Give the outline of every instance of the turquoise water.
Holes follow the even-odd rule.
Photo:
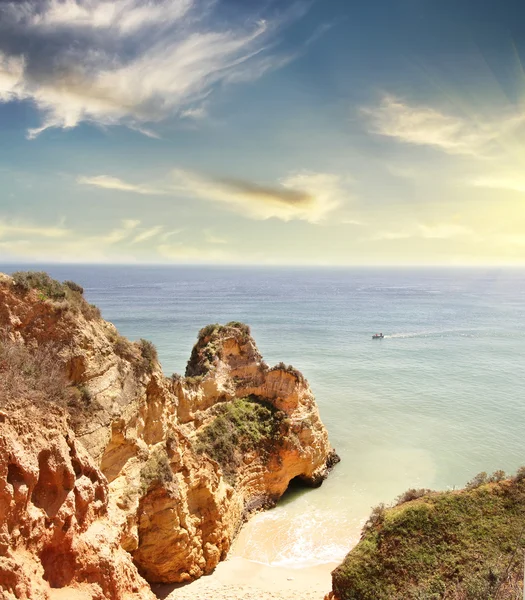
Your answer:
[[[86,288],[86,297],[101,308],[104,318],[114,322],[122,333],[134,339],[145,337],[156,343],[166,375],[183,372],[198,330],[208,322],[247,321],[267,363],[291,363],[306,375],[315,393],[323,420],[342,461],[320,490],[291,494],[276,509],[253,519],[241,535],[232,553],[272,564],[298,564],[307,555],[312,563],[339,560],[358,538],[360,527],[374,504],[387,503],[409,487],[458,488],[479,471],[514,470],[525,462],[524,358],[525,354],[525,270],[342,270],[63,266],[44,267],[57,279],[75,279]],[[371,334],[382,330],[386,339],[372,341]]]

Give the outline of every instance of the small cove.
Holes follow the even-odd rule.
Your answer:
[[[283,568],[306,568],[338,562],[358,539],[360,530],[373,505],[390,502],[410,486],[440,489],[460,487],[479,471],[514,470],[524,462],[525,407],[523,403],[525,339],[520,324],[525,321],[525,272],[516,270],[351,270],[141,267],[52,265],[42,267],[58,279],[73,279],[85,286],[87,299],[100,307],[103,315],[131,339],[148,338],[156,344],[166,375],[183,371],[199,329],[208,323],[238,320],[248,323],[261,352],[270,365],[282,361],[298,368],[309,380],[331,440],[343,460],[319,490],[289,492],[275,509],[255,516],[241,531],[229,558]],[[374,331],[384,331],[384,340],[371,340]],[[17,268],[2,266],[8,272]]]

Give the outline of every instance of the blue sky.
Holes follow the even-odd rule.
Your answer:
[[[221,263],[350,265],[369,264],[522,264],[525,260],[525,8],[518,1],[410,0],[256,2],[235,0],[21,0],[0,2],[0,261]]]

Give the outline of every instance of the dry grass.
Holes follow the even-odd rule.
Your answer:
[[[21,342],[17,342],[10,339],[6,332],[0,332],[0,405],[6,405],[12,402],[30,401],[34,404],[49,402],[56,404],[65,405],[71,397],[71,392],[61,363],[58,357],[56,349],[51,345],[30,348]]]
[[[52,344],[28,346],[22,342],[13,340],[3,330],[0,334],[0,408],[9,409],[25,409],[29,407],[38,409],[43,416],[47,412],[59,413],[66,415],[70,426],[75,430],[101,408],[99,402],[92,398],[87,388],[81,384],[73,386],[67,378],[62,360],[60,358],[56,347]]]

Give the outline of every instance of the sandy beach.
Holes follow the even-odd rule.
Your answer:
[[[214,573],[189,584],[163,585],[155,585],[151,587],[160,600],[317,600],[322,600],[331,589],[331,572],[338,564],[331,563],[305,568],[291,568],[275,567],[250,561],[243,558],[234,557],[219,564]]]

